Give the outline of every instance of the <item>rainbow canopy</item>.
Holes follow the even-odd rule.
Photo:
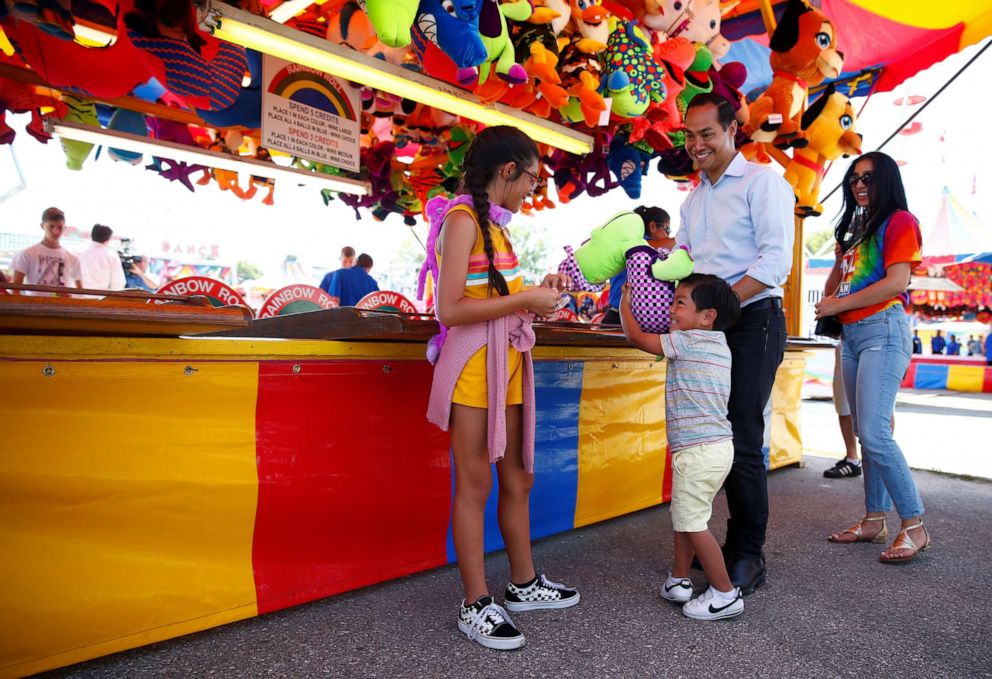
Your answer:
[[[870,91],[884,92],[892,90],[905,80],[969,46],[977,43],[992,34],[992,3],[979,0],[942,0],[938,2],[917,0],[822,0],[818,5],[833,22],[837,30],[839,49],[845,54],[844,72],[835,82],[847,85],[847,90],[837,87],[851,96],[867,95]],[[765,88],[771,81],[768,40],[756,0],[745,0],[723,20],[721,32],[733,43],[730,52],[722,61],[741,61],[748,67],[748,77],[744,87],[746,93]],[[772,0],[776,19],[784,12],[786,0]]]

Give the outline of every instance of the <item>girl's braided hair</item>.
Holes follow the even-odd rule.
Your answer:
[[[509,295],[507,282],[495,266],[493,247],[489,228],[490,222],[490,206],[487,188],[499,169],[507,163],[513,161],[517,164],[511,180],[519,178],[529,164],[540,156],[535,142],[518,129],[508,126],[492,126],[481,131],[471,143],[464,160],[462,180],[458,192],[472,196],[473,206],[480,223],[484,248],[489,262],[488,273],[489,291],[495,288],[500,296]]]

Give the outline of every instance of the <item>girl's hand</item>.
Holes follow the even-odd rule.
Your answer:
[[[537,316],[542,317],[547,317],[552,315],[556,311],[561,294],[558,290],[552,287],[547,287],[543,285],[529,289],[522,293],[526,298],[526,309]]]
[[[562,292],[566,291],[571,286],[571,280],[567,275],[558,273],[560,274],[550,274],[546,275],[541,285],[544,287],[552,288]]]
[[[819,320],[824,317],[836,315],[840,312],[845,310],[842,300],[834,296],[829,296],[821,299],[815,306],[815,319]]]

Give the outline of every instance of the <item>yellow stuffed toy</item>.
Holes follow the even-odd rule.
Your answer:
[[[805,107],[810,87],[818,85],[828,78],[836,78],[841,72],[843,58],[836,48],[836,38],[832,23],[822,12],[811,7],[802,0],[791,0],[770,41],[773,79],[766,91],[751,105],[749,123],[746,130],[754,142],[771,142],[779,148],[804,147],[808,141],[801,128],[800,117]]]
[[[809,141],[807,147],[794,149],[792,160],[786,168],[784,178],[792,185],[797,197],[796,214],[802,217],[822,215],[823,207],[818,201],[819,189],[824,172],[825,162],[861,153],[862,136],[855,131],[856,115],[849,99],[829,85],[816,102],[807,110],[802,119],[802,127]]]

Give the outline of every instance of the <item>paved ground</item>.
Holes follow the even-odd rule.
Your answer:
[[[992,435],[992,394],[964,393],[933,390],[901,390],[898,395],[896,407],[896,437],[913,468],[992,479],[992,457],[989,453],[989,440]],[[808,400],[803,402],[801,427],[806,454],[840,458],[845,452],[832,400]]]
[[[917,474],[936,546],[915,562],[894,567],[876,561],[881,545],[832,545],[824,537],[860,516],[864,500],[860,480],[824,480],[821,473],[832,461],[809,457],[807,467],[779,470],[769,478],[773,505],[767,546],[770,582],[749,598],[741,618],[713,623],[691,621],[656,594],[671,557],[671,522],[666,505],[537,542],[534,553],[540,569],[581,589],[581,605],[564,611],[520,613],[515,617],[529,639],[524,650],[506,653],[488,651],[460,637],[455,626],[458,578],[454,567],[442,568],[258,618],[82,664],[50,675],[67,677],[178,676],[369,677],[781,677],[786,678],[873,677],[941,678],[992,677],[988,574],[992,553],[992,492],[991,482],[923,472]],[[941,413],[941,441],[968,428],[976,418],[969,411]],[[953,445],[988,452],[988,415],[983,415],[975,429],[983,432]],[[804,408],[804,426],[827,427],[834,414],[829,402],[826,409]],[[487,560],[492,583],[504,583],[508,572],[502,552]],[[712,526],[722,534],[727,506],[719,497]],[[899,417],[899,433],[916,420],[914,416]],[[922,442],[910,436],[910,448],[916,450]]]

